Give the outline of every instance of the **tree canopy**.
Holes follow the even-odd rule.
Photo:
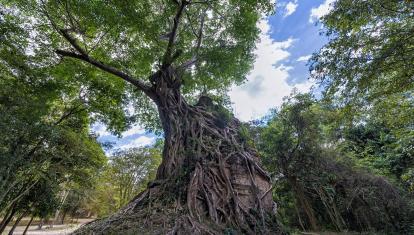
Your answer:
[[[96,96],[87,100],[74,78],[61,76],[56,80],[57,67],[43,64],[42,55],[38,54],[31,54],[26,37],[28,33],[19,25],[20,18],[5,14],[3,8],[0,18],[1,27],[0,50],[0,112],[0,213],[6,212],[4,219],[12,218],[15,213],[23,215],[27,213],[35,215],[44,216],[52,212],[56,207],[55,203],[61,190],[61,185],[68,182],[75,182],[79,184],[89,184],[89,180],[106,161],[104,153],[95,136],[89,131],[89,126],[92,121],[88,111],[97,110]],[[102,93],[104,98],[111,95]],[[2,232],[5,224],[1,225]],[[112,109],[109,104],[107,110]]]
[[[413,36],[414,30],[414,3],[410,1],[390,0],[372,0],[368,1],[348,0],[334,1],[332,11],[320,19],[326,34],[331,40],[317,53],[312,57],[310,69],[313,77],[326,86],[326,93],[330,98],[337,94],[337,101],[344,105],[351,104],[363,106],[371,104],[378,98],[382,98],[395,93],[407,92],[412,97],[414,69],[413,56],[414,40]]]
[[[150,88],[150,75],[163,65],[172,63],[183,72],[182,92],[191,100],[196,95],[207,91],[213,95],[223,96],[230,85],[243,82],[246,74],[251,68],[254,57],[252,52],[259,33],[256,24],[263,13],[269,13],[273,6],[269,1],[262,0],[258,1],[140,1],[123,2],[87,1],[1,1],[9,9],[2,12],[3,20],[20,29],[15,35],[20,40],[19,45],[22,50],[30,50],[31,54],[42,61],[38,63],[47,64],[56,68],[53,75],[66,78],[75,76],[79,87],[83,87],[83,92],[88,98],[97,99],[100,93],[99,89],[105,90],[111,95],[110,100],[100,100],[100,113],[97,117],[108,123],[111,130],[125,128],[126,119],[119,110],[122,106],[130,120],[138,120],[150,127],[155,127],[156,118],[154,107],[143,93]],[[134,114],[126,110],[127,105],[132,105],[135,109]],[[116,110],[108,110],[107,104],[117,106]],[[61,56],[76,58],[62,60]],[[133,92],[136,88],[144,92]],[[126,83],[114,77],[121,77]],[[88,62],[83,64],[80,60]]]
[[[255,58],[253,53],[259,35],[258,22],[264,16],[273,12],[274,1],[268,0],[157,0],[103,1],[59,0],[0,0],[0,216],[0,234],[13,220],[16,226],[25,216],[38,217],[40,224],[49,219],[64,222],[66,215],[100,218],[77,230],[74,234],[105,233],[194,234],[280,234],[299,231],[350,231],[395,234],[413,234],[414,209],[413,205],[414,189],[414,2],[406,0],[335,0],[320,22],[323,33],[330,40],[310,60],[310,76],[320,83],[322,92],[320,99],[311,93],[300,94],[295,91],[284,99],[283,104],[261,120],[242,124],[226,107],[229,103],[227,92],[230,87],[244,82]],[[100,143],[91,126],[100,121],[117,137],[132,125],[141,125],[148,130],[156,131],[165,139],[151,146],[104,152],[105,143]]]
[[[19,42],[6,38],[12,46],[16,45],[30,62],[31,70],[40,70],[38,81],[56,81],[63,87],[56,97],[70,101],[77,100],[84,116],[80,124],[88,125],[96,121],[103,121],[113,133],[118,134],[132,123],[137,121],[148,129],[158,129],[161,123],[165,137],[162,162],[157,172],[156,182],[150,185],[137,197],[126,206],[125,213],[97,221],[82,229],[101,230],[101,226],[108,227],[107,223],[131,223],[128,227],[117,224],[110,226],[112,231],[131,228],[135,231],[144,219],[148,221],[147,210],[137,212],[135,208],[150,205],[160,209],[153,216],[160,231],[181,229],[184,234],[193,229],[206,232],[211,230],[203,225],[200,216],[210,218],[215,225],[213,230],[220,231],[225,227],[234,226],[236,231],[278,231],[278,225],[267,222],[272,216],[264,213],[271,210],[272,206],[270,194],[261,195],[269,188],[269,179],[258,163],[257,154],[239,143],[238,121],[224,110],[219,103],[226,99],[225,92],[231,85],[242,83],[254,60],[253,51],[259,32],[257,24],[261,16],[272,11],[273,3],[267,0],[241,1],[237,0],[227,1],[130,1],[126,2],[86,1],[4,1],[2,3],[2,21],[17,27],[11,34],[19,38]],[[241,182],[230,178],[230,171],[245,171],[255,175],[260,184],[243,180],[243,174],[239,173]],[[130,189],[122,186],[120,195],[122,204],[126,202]],[[234,159],[222,159],[221,155],[230,154],[244,156],[245,162]],[[174,201],[187,201],[186,207],[178,211],[170,209],[175,205]],[[213,96],[214,100],[204,103],[194,101],[207,95]],[[214,196],[210,196],[208,188],[217,188]],[[211,164],[201,164],[201,159],[210,160]],[[192,174],[201,178],[191,183]],[[111,219],[118,216],[126,216],[125,219]],[[247,194],[243,187],[235,186],[241,184],[247,187]],[[7,69],[12,71],[13,67],[5,64]],[[181,189],[189,193],[176,193]],[[251,209],[257,210],[261,213],[253,213]],[[211,149],[218,150],[211,155]],[[171,208],[164,213],[164,208]],[[133,217],[141,216],[141,220]]]
[[[337,120],[333,119],[340,110],[334,109],[329,105],[317,101],[309,94],[293,94],[286,99],[281,108],[273,114],[265,125],[253,127],[257,130],[256,140],[259,149],[262,153],[264,162],[268,170],[272,173],[274,181],[274,198],[278,203],[278,214],[281,221],[293,228],[310,229],[314,230],[324,229],[340,231],[344,230],[359,231],[380,231],[386,233],[411,233],[410,225],[414,219],[413,214],[414,209],[410,203],[410,190],[405,181],[401,177],[402,172],[411,172],[412,162],[410,148],[411,144],[394,137],[386,128],[367,123],[347,129],[332,128]]]

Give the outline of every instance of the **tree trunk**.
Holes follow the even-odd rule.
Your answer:
[[[23,235],[26,235],[29,228],[33,221],[34,217],[33,215],[32,215],[30,220],[27,225],[23,233]]]
[[[0,234],[2,234],[7,226],[10,222],[14,216],[17,211],[15,208],[15,206],[13,206],[10,212],[6,218],[6,216],[4,217],[2,222],[0,226]]]
[[[313,209],[309,202],[308,198],[307,198],[303,189],[302,185],[298,182],[296,177],[288,177],[289,182],[291,185],[296,195],[297,204],[303,209],[308,219],[309,224],[312,231],[319,231],[319,226],[318,228],[316,217],[315,217]]]
[[[5,214],[4,215],[0,224],[0,229],[4,227],[3,226],[9,217],[12,212],[13,212],[14,208],[15,205],[11,206],[13,207],[10,207],[7,209]],[[0,233],[1,235],[1,231],[2,231],[1,229]]]
[[[38,230],[41,230],[44,224],[44,218],[41,218],[38,225]]]
[[[61,223],[59,223],[63,225],[64,223],[64,222],[67,212],[68,211],[64,210],[61,218]]]
[[[176,71],[170,67],[154,74],[151,78],[155,95],[151,97],[157,105],[164,132],[165,139],[162,162],[157,172],[156,180],[148,184],[148,188],[142,192],[116,214],[106,219],[97,221],[81,228],[76,233],[80,234],[121,232],[128,233],[159,234],[241,234],[280,234],[279,225],[275,222],[272,212],[273,207],[270,179],[266,172],[260,166],[259,159],[256,151],[248,146],[239,132],[240,122],[231,116],[223,114],[219,106],[212,103],[208,97],[202,97],[197,105],[189,105],[179,92],[180,78]]]
[[[70,192],[69,190],[64,190],[61,194],[61,200],[59,205],[55,212],[55,216],[51,223],[50,227],[53,227],[55,223],[58,223],[60,212],[63,206],[66,201],[66,199],[68,196]]]
[[[20,223],[21,219],[28,213],[25,212],[21,214],[16,220],[13,226],[9,232],[8,235],[12,235],[14,232],[14,231],[19,223]]]

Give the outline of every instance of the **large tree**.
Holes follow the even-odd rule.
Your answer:
[[[28,204],[27,199],[41,190],[42,184],[59,189],[59,184],[66,182],[85,182],[103,165],[106,160],[104,153],[95,136],[89,133],[89,120],[87,110],[93,110],[97,99],[102,99],[102,97],[89,98],[86,100],[74,79],[57,78],[52,74],[58,71],[54,68],[40,63],[42,55],[38,53],[30,53],[27,44],[26,29],[20,24],[22,20],[9,14],[4,14],[5,9],[1,9],[0,20],[0,137],[0,213],[12,211],[18,213],[34,209],[40,205],[33,196]],[[109,111],[112,105],[107,105]],[[0,231],[5,228],[0,226]],[[4,227],[8,223],[2,223]]]
[[[198,1],[186,0],[88,1],[73,0],[55,1],[1,1],[8,8],[2,14],[18,17],[26,32],[27,53],[44,55],[39,62],[46,66],[58,66],[60,75],[77,77],[87,97],[94,97],[96,88],[89,81],[94,80],[98,85],[121,92],[124,105],[131,104],[136,108],[133,118],[150,128],[161,126],[165,137],[163,156],[155,181],[116,215],[90,224],[79,231],[79,233],[102,233],[134,231],[158,233],[186,234],[191,233],[202,234],[238,233],[275,233],[279,231],[276,224],[269,220],[273,206],[268,175],[260,166],[256,151],[245,145],[239,131],[240,122],[231,115],[219,104],[229,86],[242,82],[250,69],[254,58],[253,52],[259,31],[256,24],[262,15],[272,10],[272,2],[265,0]],[[116,132],[125,127],[127,119],[107,111],[103,116],[93,116],[107,123],[110,129]],[[201,98],[196,104],[192,98],[197,96]],[[206,95],[217,97],[215,101]]]
[[[392,94],[407,93],[412,97],[414,70],[414,2],[406,0],[337,0],[333,4],[332,10],[326,15],[321,18],[325,34],[331,40],[312,57],[310,69],[313,76],[326,87],[325,92],[327,97],[336,99],[338,103],[351,107],[368,106]]]
[[[330,40],[321,50],[312,57],[310,69],[312,76],[324,86],[324,97],[337,107],[342,109],[342,115],[346,121],[346,127],[344,149],[365,165],[369,164],[382,174],[394,175],[410,189],[413,184],[413,169],[412,144],[413,129],[414,85],[414,1],[396,0],[338,0],[333,3],[332,10],[320,19],[326,34]]]
[[[310,94],[295,94],[284,101],[280,109],[269,118],[267,124],[254,128],[259,132],[256,136],[256,141],[258,148],[263,154],[263,161],[265,165],[276,179],[274,194],[279,206],[278,213],[284,222],[291,227],[315,230],[320,229],[358,231],[372,231],[376,233],[395,234],[407,234],[412,233],[413,210],[407,194],[391,183],[386,178],[372,174],[356,165],[353,159],[352,154],[361,159],[358,163],[364,158],[363,166],[371,170],[377,168],[378,163],[387,161],[399,167],[386,166],[382,168],[396,169],[404,167],[411,162],[408,142],[396,151],[387,149],[393,140],[385,135],[383,140],[380,136],[382,131],[378,126],[371,129],[369,125],[342,131],[335,128],[335,120],[339,112],[330,106],[315,100]],[[336,132],[341,132],[342,137],[339,141],[334,137]],[[342,144],[349,148],[343,150]],[[392,162],[392,156],[397,159]]]

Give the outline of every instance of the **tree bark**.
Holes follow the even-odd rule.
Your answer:
[[[309,202],[308,198],[307,198],[303,189],[302,185],[298,182],[296,177],[290,176],[292,177],[288,177],[289,182],[291,185],[296,195],[297,204],[302,208],[306,215],[308,219],[309,224],[312,231],[319,231],[319,226],[318,228],[316,217],[315,217],[313,209]]]
[[[12,235],[14,232],[14,231],[19,223],[20,223],[21,219],[28,213],[24,212],[16,219],[16,220],[13,226],[9,232],[8,235]]]
[[[4,215],[0,224],[0,229],[4,227],[3,226],[9,217],[12,212],[13,212],[14,208],[15,205],[13,203],[13,206],[8,208],[6,211],[6,213]],[[2,231],[3,230],[0,230],[0,235]]]
[[[170,66],[154,74],[151,78],[153,85],[152,90],[155,95],[153,99],[157,106],[164,131],[165,139],[162,162],[157,172],[156,180],[150,183],[147,188],[116,214],[106,219],[97,221],[81,228],[76,234],[123,232],[128,232],[156,234],[215,234],[232,233],[255,234],[259,233],[268,234],[277,234],[281,233],[278,225],[272,216],[273,202],[269,191],[271,187],[269,175],[261,168],[257,152],[245,143],[239,133],[240,122],[232,116],[224,117],[217,106],[211,102],[201,102],[197,105],[189,105],[180,93],[181,78],[175,69]]]
[[[58,208],[56,209],[54,218],[51,223],[51,227],[53,227],[55,223],[58,223],[60,212],[70,192],[69,190],[64,190],[61,194],[61,198]]]
[[[0,227],[0,234],[2,234],[7,226],[10,222],[14,216],[17,211],[15,208],[15,205],[13,205],[11,210],[8,216],[9,217],[4,217]]]
[[[64,223],[64,222],[67,212],[68,211],[64,210],[61,218],[61,223],[59,223],[63,225]]]
[[[32,215],[30,220],[27,225],[23,233],[23,235],[26,235],[29,228],[33,221],[34,217],[33,215]]]

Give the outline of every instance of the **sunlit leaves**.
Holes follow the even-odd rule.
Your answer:
[[[96,68],[76,63],[71,59],[60,60],[53,50],[59,49],[72,50],[68,42],[60,35],[59,30],[65,30],[72,35],[83,50],[98,61],[102,61],[123,71],[138,79],[147,81],[152,72],[158,69],[166,49],[173,22],[177,9],[177,4],[173,1],[162,0],[150,1],[81,1],[77,0],[63,1],[6,1],[2,4],[13,9],[6,14],[21,20],[16,25],[24,25],[22,33],[17,35],[35,45],[36,50],[31,50],[37,55],[42,55],[42,59],[56,66],[54,76],[70,79],[75,77],[81,87],[91,100],[95,93],[100,93],[105,85],[111,99],[102,99],[102,103],[108,104],[111,108],[101,106],[95,111],[99,120],[107,123],[112,131],[119,133],[124,127],[121,122],[128,122],[127,118],[116,109],[115,105],[125,108],[125,104],[142,102],[133,99],[143,99],[142,95],[125,95],[135,90],[126,88],[127,85],[106,74],[98,72]],[[183,94],[191,96],[202,91],[209,91],[213,94],[223,95],[232,84],[242,82],[250,69],[254,58],[253,51],[258,35],[257,22],[262,15],[271,12],[273,7],[271,1],[262,0],[252,1],[195,1],[186,7],[179,25],[176,43],[173,49],[183,51],[173,65],[178,66],[196,58],[196,63],[185,73],[182,89]],[[135,115],[136,120],[151,128],[156,123],[149,123],[148,112],[142,111],[142,115]],[[24,36],[30,32],[33,36]]]
[[[326,85],[326,96],[335,98],[339,104],[354,104],[363,106],[375,99],[396,93],[409,91],[413,89],[414,63],[414,40],[413,36],[414,24],[413,1],[368,0],[368,1],[340,0],[335,2],[333,10],[321,19],[326,34],[330,37],[330,41],[318,53],[313,56],[311,66],[312,76],[319,80],[322,84]]]

